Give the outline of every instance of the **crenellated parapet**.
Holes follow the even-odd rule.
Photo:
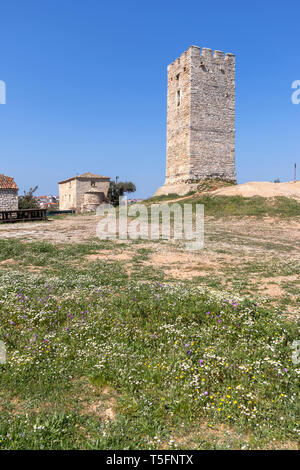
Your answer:
[[[223,51],[217,50],[213,51],[212,49],[204,47],[202,49],[198,46],[190,46],[187,50],[182,53],[180,57],[176,59],[168,66],[168,71],[172,68],[178,67],[187,61],[190,56],[195,60],[199,59],[199,64],[201,63],[201,59],[208,59],[212,61],[215,59],[219,62],[221,60],[231,62],[235,62],[235,54],[231,53],[224,53]]]

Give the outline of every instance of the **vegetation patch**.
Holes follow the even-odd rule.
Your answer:
[[[132,449],[187,448],[192,433],[195,448],[270,448],[276,441],[282,446],[294,446],[299,436],[299,365],[292,363],[292,343],[300,337],[296,322],[288,322],[276,311],[240,296],[234,296],[178,281],[165,282],[159,279],[160,273],[152,267],[148,278],[142,270],[147,268],[135,263],[135,272],[130,280],[122,263],[95,261],[84,266],[68,263],[74,259],[72,249],[66,251],[64,269],[60,263],[52,274],[16,271],[13,267],[0,273],[0,338],[7,347],[7,362],[1,365],[0,422],[0,446],[5,449]],[[34,245],[31,250],[33,259],[36,250],[54,261],[60,259],[62,248]],[[17,245],[13,254],[8,243],[6,256],[17,258],[30,247],[26,244]],[[217,431],[196,436],[192,430],[203,426]],[[141,247],[136,255],[146,260],[149,252]],[[220,437],[222,429],[229,430],[233,435]],[[88,248],[82,247],[78,252],[84,254]]]

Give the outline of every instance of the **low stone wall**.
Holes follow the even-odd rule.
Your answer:
[[[18,191],[15,189],[0,189],[0,211],[18,210]]]

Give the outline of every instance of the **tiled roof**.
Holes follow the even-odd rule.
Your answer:
[[[94,174],[90,172],[85,173],[78,176],[80,177],[96,178],[103,178],[103,176],[98,174]]]
[[[58,184],[66,183],[67,182],[71,181],[75,179],[85,178],[96,179],[103,179],[110,180],[110,177],[103,176],[98,174],[94,174],[90,172],[88,172],[83,174],[75,176],[59,182]]]
[[[18,188],[15,182],[13,177],[10,177],[3,174],[0,174],[0,189],[14,189],[18,190]]]

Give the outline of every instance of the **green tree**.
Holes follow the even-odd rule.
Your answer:
[[[38,186],[33,187],[35,188],[30,188],[28,192],[24,191],[24,195],[19,197],[18,202],[18,207],[20,210],[25,209],[34,209],[39,208],[39,203],[38,205],[37,199],[34,195],[34,194],[38,188]]]
[[[124,196],[125,193],[131,193],[136,191],[136,186],[131,182],[124,182],[118,181],[118,177],[116,177],[116,179],[111,181],[108,193],[108,198],[110,203],[115,207],[119,205],[119,198],[123,196]]]

